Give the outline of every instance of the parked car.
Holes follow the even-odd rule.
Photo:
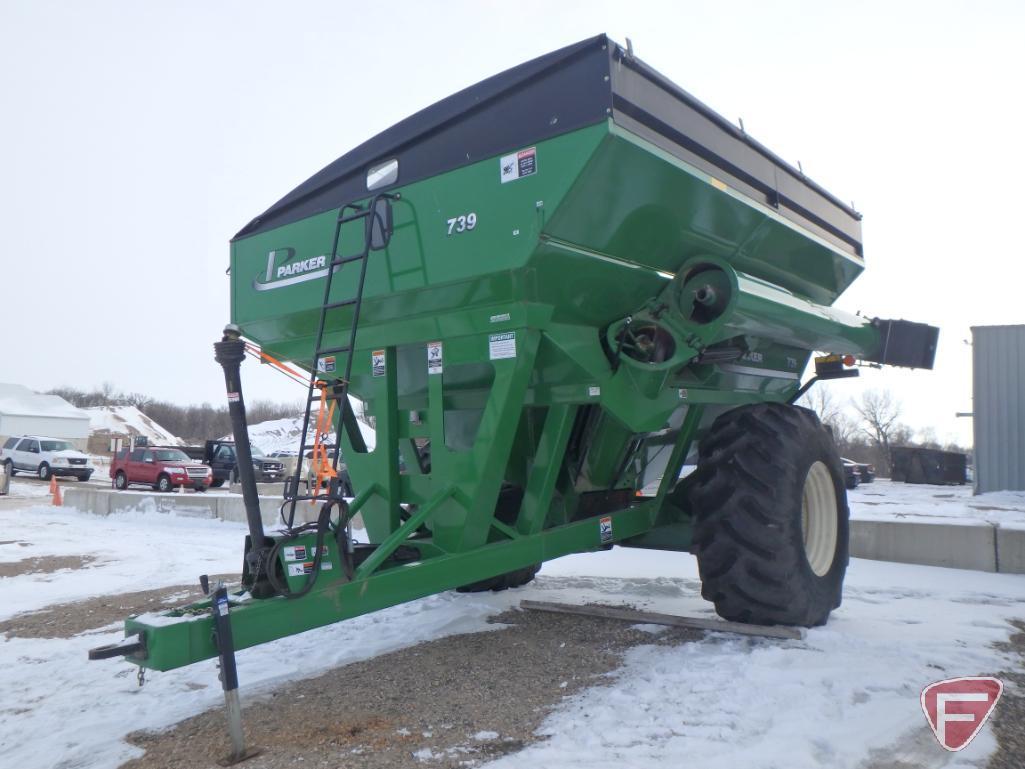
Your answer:
[[[845,485],[848,490],[855,489],[861,481],[860,472],[856,463],[842,458],[843,467],[844,471]]]
[[[87,455],[75,449],[70,441],[40,436],[23,436],[9,438],[0,450],[0,463],[4,464],[8,477],[12,476],[19,472],[34,474],[41,480],[49,480],[51,476],[72,477],[84,482],[90,478],[95,469]]]
[[[215,440],[206,441],[204,452],[204,461],[212,468],[214,480],[211,485],[217,487],[238,477],[238,469],[235,446],[234,442]],[[253,468],[258,482],[268,483],[284,480],[284,466],[282,462],[265,456],[257,446],[251,446]]]
[[[299,454],[298,450],[277,450],[266,455],[270,458],[281,462],[283,466],[283,474],[285,478],[294,475],[296,467],[299,461]]]
[[[300,482],[305,484],[306,488],[311,490],[315,484],[315,475],[312,464],[313,449],[305,452],[300,477]],[[340,460],[337,467],[338,478],[340,479],[343,496],[353,496],[353,491],[346,464],[344,460]],[[337,450],[334,445],[325,446],[329,460],[333,461]],[[321,483],[322,488],[326,487],[327,483]]]
[[[155,447],[149,448],[123,449],[117,453],[112,461],[109,474],[116,489],[123,490],[134,484],[145,484],[159,491],[168,492],[180,486],[189,486],[198,491],[205,491],[213,479],[211,468],[192,459],[179,448],[169,447]]]
[[[844,458],[842,462],[853,464],[857,469],[859,473],[859,483],[871,483],[875,478],[875,466],[867,463],[861,463]]]

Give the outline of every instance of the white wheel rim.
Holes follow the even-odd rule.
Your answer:
[[[811,466],[805,479],[802,500],[802,535],[806,557],[813,572],[820,577],[828,573],[833,564],[837,541],[837,526],[838,508],[834,483],[828,468],[823,462],[817,461]]]

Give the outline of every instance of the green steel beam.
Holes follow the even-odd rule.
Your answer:
[[[527,482],[523,499],[517,520],[517,529],[521,534],[534,535],[541,531],[550,507],[557,480],[563,466],[563,460],[578,408],[574,405],[559,404],[549,407],[539,445],[534,456],[532,469]]]
[[[281,597],[243,600],[232,605],[231,618],[236,649],[242,649],[450,589],[567,554],[596,550],[614,541],[636,536],[649,528],[650,504],[644,503],[611,514],[611,537],[603,541],[597,517],[537,533],[487,545],[462,553],[442,555],[403,565],[380,568],[365,579],[358,576],[350,582],[329,581],[330,572],[321,572],[318,584],[304,597],[292,600]],[[154,670],[169,670],[218,656],[212,634],[213,624],[205,604],[196,604],[197,613],[174,619],[168,617],[128,619],[125,634],[143,633],[146,639],[147,657],[127,659]]]

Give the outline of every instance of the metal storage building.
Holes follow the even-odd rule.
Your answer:
[[[976,493],[1001,490],[1025,490],[1025,325],[973,327],[973,418]]]
[[[66,439],[85,449],[90,430],[89,413],[75,407],[59,396],[39,394],[21,385],[0,383],[0,439],[27,434]]]

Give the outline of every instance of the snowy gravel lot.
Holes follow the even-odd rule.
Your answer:
[[[997,747],[989,726],[963,753],[941,751],[927,730],[917,697],[924,684],[951,676],[996,673],[1019,663],[996,645],[1012,636],[1011,620],[1025,618],[1025,577],[856,560],[849,569],[844,603],[826,627],[810,631],[805,641],[776,641],[715,634],[671,641],[638,633],[622,647],[622,664],[595,686],[569,687],[567,697],[554,692],[533,741],[487,765],[499,767],[642,767],[685,764],[696,767],[884,767],[985,766]],[[165,729],[221,703],[213,662],[153,675],[142,690],[135,684],[134,667],[120,662],[86,663],[86,649],[119,639],[118,627],[109,625],[67,638],[24,638],[12,633],[0,636],[0,757],[10,767],[114,768],[143,752],[124,738],[135,729]],[[513,632],[487,621],[525,599],[626,604],[663,612],[713,617],[711,607],[700,599],[695,561],[688,555],[617,548],[611,552],[572,556],[546,564],[538,580],[524,589],[489,595],[442,594],[239,653],[243,698],[249,703],[341,665],[464,634]],[[26,500],[20,508],[0,508],[0,561],[11,570],[52,557],[92,556],[82,568],[48,571],[31,568],[0,580],[0,620],[68,601],[192,583],[197,574],[237,572],[244,528],[238,524],[166,515],[125,514],[101,518]],[[472,731],[462,752],[435,743],[426,729],[393,766],[475,766],[488,756],[473,753]],[[890,503],[908,514],[945,508],[972,515],[967,504],[988,498],[934,497],[951,491],[936,487],[901,487]],[[853,515],[871,514],[873,494],[886,492],[886,483],[851,493]],[[345,765],[359,746],[357,740],[329,765]],[[1015,507],[1015,500],[986,500],[984,507]],[[407,734],[425,715],[408,712]],[[576,662],[583,674],[591,664],[583,653]],[[295,753],[282,767],[302,758],[302,746]]]

